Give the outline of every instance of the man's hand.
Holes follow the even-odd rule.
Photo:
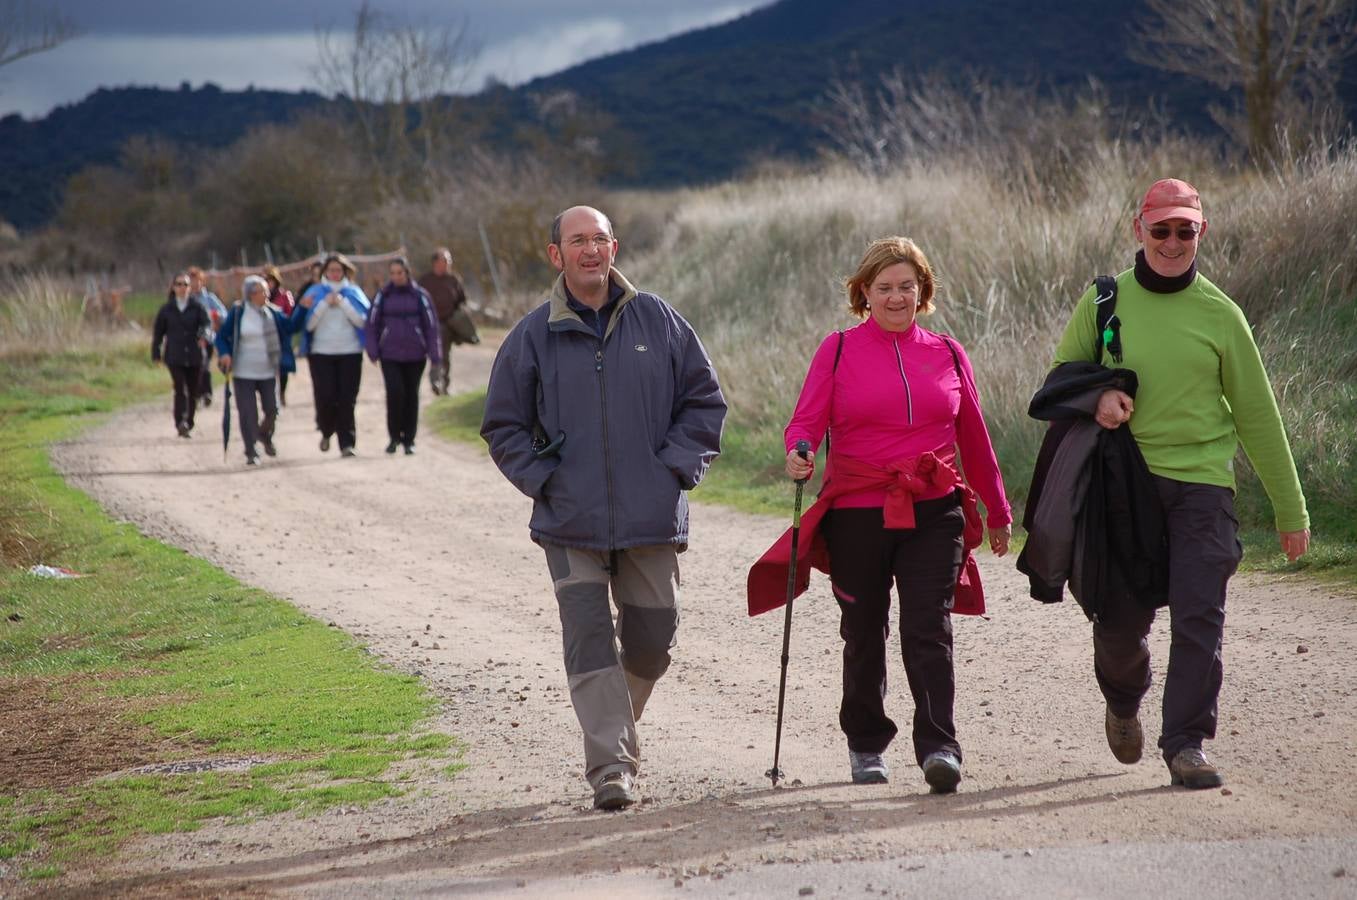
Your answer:
[[[1101,426],[1108,429],[1115,429],[1129,420],[1133,412],[1134,403],[1131,397],[1124,392],[1114,389],[1108,389],[1101,395],[1094,417],[1096,422]]]
[[[788,453],[785,470],[793,480],[797,481],[811,478],[814,468],[814,457],[802,458],[797,451],[794,449]]]
[[[1295,562],[1308,551],[1310,532],[1308,528],[1299,531],[1287,532],[1279,532],[1281,548],[1290,562]]]
[[[1007,554],[1012,532],[1012,525],[1006,525],[999,529],[989,528],[989,539],[991,550],[995,556],[1001,557]]]

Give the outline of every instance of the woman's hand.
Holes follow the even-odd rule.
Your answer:
[[[326,297],[326,302],[332,307],[338,306],[342,298],[341,294],[337,292],[332,292]]]
[[[989,528],[989,541],[991,549],[995,556],[1001,557],[1007,554],[1012,532],[1012,525],[1006,525],[999,529]]]
[[[231,368],[232,358],[231,354],[224,354],[219,356],[218,361],[219,368],[223,374],[229,373]]]
[[[814,455],[802,458],[794,448],[787,456],[785,470],[792,480],[797,481],[809,479],[814,471]]]
[[[297,301],[298,305],[305,309],[310,309],[314,304],[314,298],[308,295],[309,296],[304,296]]]

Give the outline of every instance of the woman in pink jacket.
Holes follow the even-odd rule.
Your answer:
[[[809,478],[815,465],[792,449],[803,439],[816,449],[827,432],[833,437],[824,479],[826,492],[838,472],[856,488],[835,497],[820,529],[828,549],[833,591],[841,609],[841,634],[844,640],[844,688],[839,722],[847,737],[853,782],[869,784],[888,780],[883,754],[898,730],[884,709],[891,584],[895,583],[900,598],[899,625],[906,674],[914,701],[913,738],[916,759],[933,793],[952,793],[960,781],[962,756],[953,720],[954,680],[951,610],[963,559],[963,500],[972,487],[986,508],[991,550],[998,555],[1006,554],[1011,533],[1011,513],[966,356],[958,342],[922,328],[915,317],[932,311],[936,285],[933,271],[921,250],[908,238],[890,237],[872,242],[845,288],[850,310],[863,323],[827,337],[815,353],[785,435],[787,474],[794,479]],[[958,453],[969,487],[958,475]]]

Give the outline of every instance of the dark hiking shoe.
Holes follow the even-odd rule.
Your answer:
[[[203,406],[208,407],[212,406],[212,395],[208,394],[203,394],[200,399]]]
[[[947,794],[954,793],[961,778],[961,764],[955,755],[945,751],[938,751],[928,755],[921,764],[925,780],[933,794]]]
[[[404,445],[404,451],[405,455],[410,456],[415,454],[415,449],[413,443],[408,443]]]
[[[399,446],[399,442],[395,441],[391,441],[385,448],[385,453],[392,455],[395,454]]]
[[[277,457],[277,452],[271,438],[263,438],[261,442],[265,455],[272,457]]]
[[[1184,786],[1189,789],[1200,789],[1218,787],[1224,784],[1223,776],[1206,758],[1200,747],[1189,747],[1178,752],[1168,764],[1171,775],[1171,784]]]
[[[319,449],[323,452],[327,452],[330,448],[330,438],[328,435],[322,437],[319,443]]]
[[[251,455],[246,457],[246,465],[249,467],[256,467],[260,465],[259,459],[257,455]]]
[[[849,755],[852,779],[854,784],[884,784],[888,782],[888,768],[881,753],[858,752],[850,750]]]
[[[180,423],[177,427],[177,433],[180,438],[189,438],[189,429],[186,424]]]
[[[1105,730],[1108,744],[1115,758],[1120,762],[1128,765],[1136,763],[1142,758],[1143,746],[1143,731],[1138,714],[1129,718],[1122,718],[1115,715],[1109,707],[1105,713]]]
[[[345,447],[341,449],[341,455],[344,457],[352,457],[356,456],[356,450],[351,447]]]
[[[604,776],[594,793],[593,805],[595,809],[606,810],[619,810],[627,808],[637,802],[637,796],[632,776],[624,772],[615,772]]]

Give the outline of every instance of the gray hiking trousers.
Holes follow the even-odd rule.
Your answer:
[[[609,553],[543,543],[561,617],[565,665],[572,702],[583,732],[586,777],[594,790],[605,776],[617,771],[635,775],[639,767],[639,743],[636,726],[654,685],[669,667],[679,618],[679,573],[676,546],[666,545],[635,548],[616,552],[616,572],[609,573]],[[618,609],[615,622],[609,597],[609,587]]]

